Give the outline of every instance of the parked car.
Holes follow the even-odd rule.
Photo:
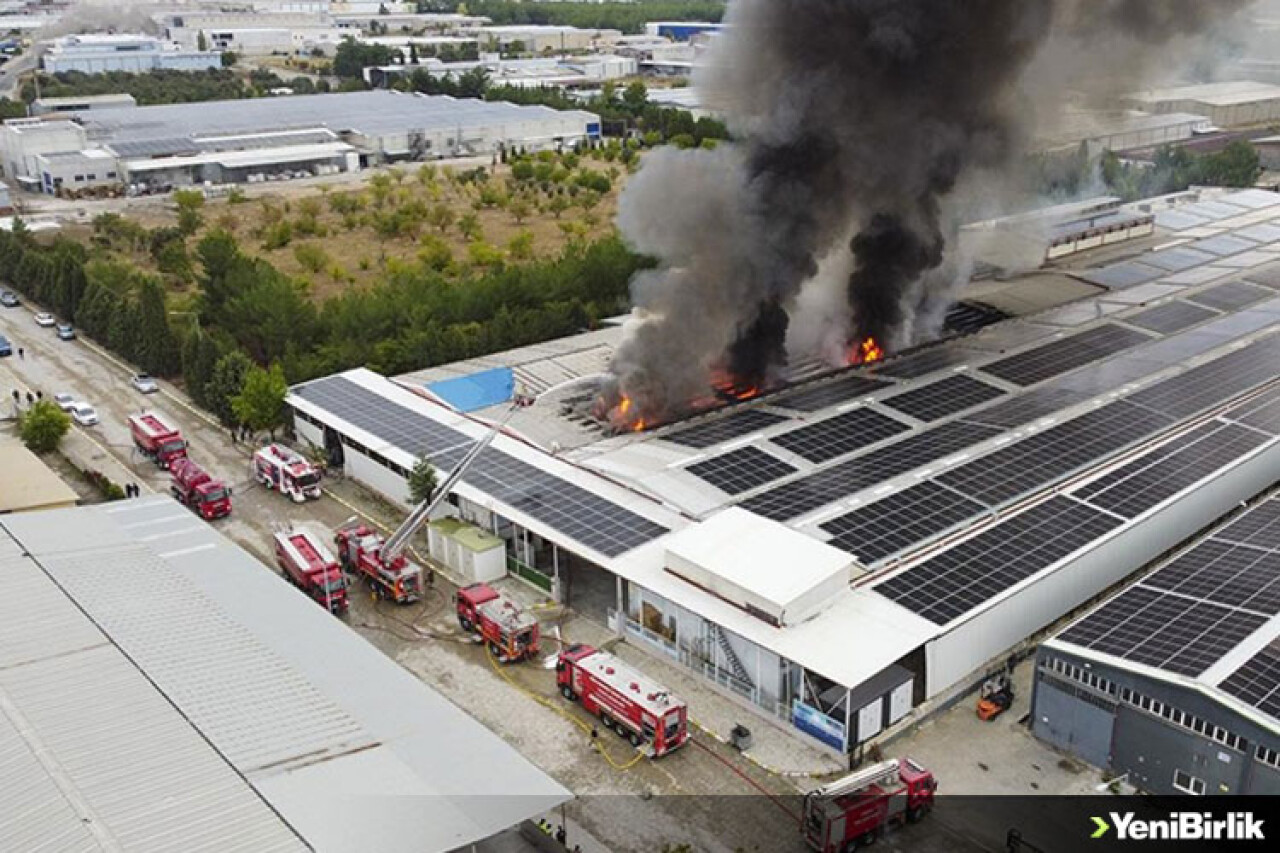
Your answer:
[[[159,386],[155,379],[144,373],[138,373],[133,376],[131,380],[132,385],[140,392],[146,394],[154,393],[159,391]]]
[[[8,339],[4,336],[0,334],[0,357],[12,355],[12,347]]]
[[[62,340],[67,341],[72,340],[76,338],[76,334],[72,325],[68,323],[64,323],[57,326],[57,337]]]
[[[16,307],[21,304],[18,296],[13,292],[9,290],[0,291],[0,305],[7,307]]]
[[[55,325],[57,321],[52,314],[46,312],[36,313],[34,319],[36,324],[42,327],[51,327]]]
[[[65,412],[70,411],[77,401],[70,393],[55,393],[52,397],[53,401]]]
[[[70,414],[75,421],[82,426],[89,426],[97,424],[99,421],[97,413],[93,406],[82,402],[74,402],[70,409]]]

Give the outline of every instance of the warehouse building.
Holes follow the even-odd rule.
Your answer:
[[[132,95],[121,93],[115,94],[81,96],[37,98],[29,105],[29,115],[40,116],[49,114],[136,106],[136,100]]]
[[[591,113],[477,100],[374,91],[78,111],[45,118],[11,119],[0,126],[0,153],[7,174],[29,189],[52,193],[90,188],[93,180],[150,188],[205,183],[231,183],[268,179],[275,176],[355,171],[379,163],[496,153],[503,146],[529,149],[558,148],[600,136],[599,118]]]
[[[53,40],[41,59],[43,70],[48,73],[78,72],[88,74],[97,74],[113,71],[132,73],[144,73],[161,70],[180,71],[200,71],[221,68],[220,52],[209,50],[188,50],[173,42],[167,42],[142,34],[108,34],[96,33],[68,36]]]
[[[1158,114],[1133,114],[1112,115],[1089,113],[1067,113],[1057,118],[1051,130],[1038,141],[1043,152],[1075,155],[1083,143],[1090,157],[1095,157],[1106,151],[1120,152],[1182,142],[1213,129],[1213,122],[1204,115],[1179,112],[1169,112]]]
[[[567,800],[570,794],[493,734],[263,565],[166,496],[96,506],[0,516],[0,573],[9,592],[0,603],[0,749],[5,759],[0,791],[0,850],[62,849],[152,851],[415,851],[463,849]]]
[[[585,413],[621,331],[615,328],[390,380],[362,369],[302,384],[288,395],[298,438],[326,449],[334,465],[404,506],[406,473],[422,455],[445,471],[520,399],[536,403],[520,407],[454,493],[453,514],[506,541],[509,570],[636,643],[684,664],[731,695],[836,750],[854,750],[982,680],[990,667],[1036,635],[1280,477],[1280,424],[1251,424],[1258,405],[1277,406],[1280,347],[1280,194],[1244,191],[1160,207],[1154,235],[1129,242],[1130,259],[1092,268],[1085,254],[1066,272],[1010,280],[1008,291],[1071,285],[1093,296],[866,367],[819,374],[815,365],[795,365],[792,384],[758,398],[645,432],[611,435]]]
[[[1227,128],[1263,124],[1280,119],[1280,86],[1250,81],[1226,81],[1136,92],[1125,97],[1126,105],[1146,112],[1160,114],[1189,113],[1207,117],[1216,127]]]
[[[621,36],[621,31],[609,29],[584,29],[571,26],[527,24],[529,25],[486,26],[479,29],[475,33],[482,47],[488,50],[509,50],[515,45],[522,46],[524,51],[535,53],[563,53],[573,51],[585,51],[610,45]]]
[[[1040,647],[1038,652],[1032,712],[1034,733],[1047,742],[1114,773],[1140,789],[1157,794],[1280,794],[1280,573],[1280,499],[1273,497],[1244,510],[1162,563],[1159,567]],[[1280,405],[1257,405],[1240,420],[1248,428],[1280,423]]]
[[[78,503],[79,497],[62,479],[39,458],[16,439],[0,438],[0,467],[5,473],[0,485],[0,514],[71,507]],[[0,210],[4,204],[0,199]]]
[[[475,61],[444,62],[432,57],[417,63],[364,68],[364,79],[372,86],[387,87],[396,79],[420,72],[437,79],[456,79],[477,68],[486,71],[490,85],[511,86],[525,88],[577,88],[587,86],[600,86],[603,82],[634,75],[638,72],[638,63],[634,58],[614,55],[593,54],[585,56],[514,59],[488,58]]]

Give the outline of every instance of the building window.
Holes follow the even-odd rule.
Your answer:
[[[96,180],[96,174],[87,174],[87,180],[91,181]]]
[[[74,182],[83,182],[84,180],[84,176],[82,175],[75,175],[73,179]]]
[[[1174,788],[1185,793],[1200,796],[1205,794],[1205,785],[1204,781],[1180,770],[1175,770],[1173,782]]]

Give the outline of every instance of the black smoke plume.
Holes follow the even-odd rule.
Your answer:
[[[1182,0],[734,0],[708,66],[695,80],[706,97],[727,114],[736,141],[713,151],[660,151],[649,155],[622,197],[618,225],[634,247],[661,260],[658,269],[643,273],[632,283],[637,315],[614,360],[615,387],[608,394],[632,399],[631,411],[650,422],[674,414],[706,390],[710,376],[727,370],[741,386],[768,382],[785,363],[789,309],[822,260],[843,245],[848,253],[846,343],[874,335],[883,347],[900,346],[923,305],[932,315],[954,285],[947,260],[956,225],[943,212],[960,179],[1001,167],[1026,150],[1030,98],[1059,104],[1072,80],[1038,64],[1048,45],[1070,44],[1073,59],[1103,43],[1107,49],[1074,66],[1092,71],[1119,64],[1129,69],[1141,66],[1143,46],[1198,32],[1245,3]],[[1024,76],[1035,77],[1034,92],[1025,91]]]

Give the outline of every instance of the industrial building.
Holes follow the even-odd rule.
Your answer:
[[[1066,113],[1058,117],[1050,130],[1038,140],[1038,147],[1043,151],[1051,153],[1056,152],[1073,155],[1084,145],[1089,157],[1095,157],[1106,151],[1120,152],[1182,142],[1214,129],[1212,120],[1203,115],[1180,112],[1153,114],[1136,114],[1131,112],[1119,115],[1087,113]]]
[[[585,413],[594,393],[588,380],[605,370],[622,330],[615,328],[392,379],[359,369],[295,386],[287,399],[298,438],[324,448],[346,473],[405,506],[405,474],[422,455],[445,471],[520,399],[537,401],[519,408],[455,491],[453,514],[505,540],[509,570],[626,637],[690,668],[743,702],[834,749],[852,751],[976,684],[1005,656],[1280,477],[1280,424],[1244,425],[1260,404],[1280,400],[1280,194],[1248,190],[1168,199],[1112,211],[1153,228],[1154,233],[1076,255],[1058,269],[996,283],[1015,301],[1034,289],[1089,296],[868,366],[824,373],[816,362],[793,365],[790,384],[754,399],[644,432],[613,435]],[[1103,492],[1099,480],[1125,465],[1139,465],[1130,487]]]
[[[1273,497],[1245,509],[1166,560],[1134,584],[1042,645],[1038,651],[1032,712],[1034,732],[1045,741],[1128,780],[1142,790],[1158,794],[1280,794],[1280,618],[1280,499]],[[1280,423],[1280,408],[1273,395],[1242,410],[1236,428],[1274,430]],[[1124,475],[1114,475],[1091,494],[1106,495]],[[1139,477],[1133,465],[1122,468],[1131,484]]]
[[[0,438],[0,469],[5,472],[0,484],[0,515],[9,513],[70,507],[78,503],[79,497],[62,479],[39,458],[16,439]],[[0,211],[4,205],[0,199]]]
[[[686,42],[695,36],[702,34],[717,34],[723,29],[723,24],[710,22],[678,21],[652,21],[646,23],[645,27],[647,35],[665,38],[675,41]]]
[[[482,47],[490,50],[509,49],[516,44],[522,45],[524,50],[532,53],[582,51],[610,45],[621,36],[621,31],[609,29],[583,29],[571,26],[530,25],[485,26],[475,32]]]
[[[281,174],[347,172],[390,161],[434,159],[497,152],[501,147],[556,148],[600,136],[599,118],[592,113],[478,100],[373,91],[77,111],[43,117],[7,120],[0,128],[0,160],[7,175],[29,190],[52,193],[80,190],[103,183],[158,187],[193,184],[246,182]]]
[[[1227,81],[1142,91],[1129,94],[1124,99],[1127,105],[1146,112],[1159,114],[1178,113],[1189,113],[1207,117],[1216,127],[1225,128],[1264,124],[1280,118],[1280,86],[1250,81]]]
[[[57,113],[76,112],[137,106],[136,99],[131,95],[125,93],[82,96],[37,98],[30,104],[28,112],[32,116],[39,116]]]
[[[221,68],[221,54],[214,50],[193,50],[143,34],[108,34],[96,33],[61,37],[52,41],[41,59],[43,71],[52,74],[70,72],[97,74],[113,71],[133,73],[144,73],[163,70],[176,71],[201,71]]]
[[[489,84],[525,88],[557,87],[562,88],[597,87],[604,82],[634,75],[638,72],[638,63],[634,58],[614,55],[592,54],[591,55],[522,59],[483,58],[476,61],[444,62],[431,57],[418,63],[364,68],[364,78],[371,86],[386,87],[397,78],[421,72],[439,79],[456,79],[467,72],[480,68],[488,72]]]
[[[251,556],[169,498],[156,496],[89,507],[0,516],[0,575],[10,593],[0,601],[0,742],[5,768],[0,793],[0,849],[268,851],[410,851],[463,849],[567,800],[570,794],[505,743]]]

